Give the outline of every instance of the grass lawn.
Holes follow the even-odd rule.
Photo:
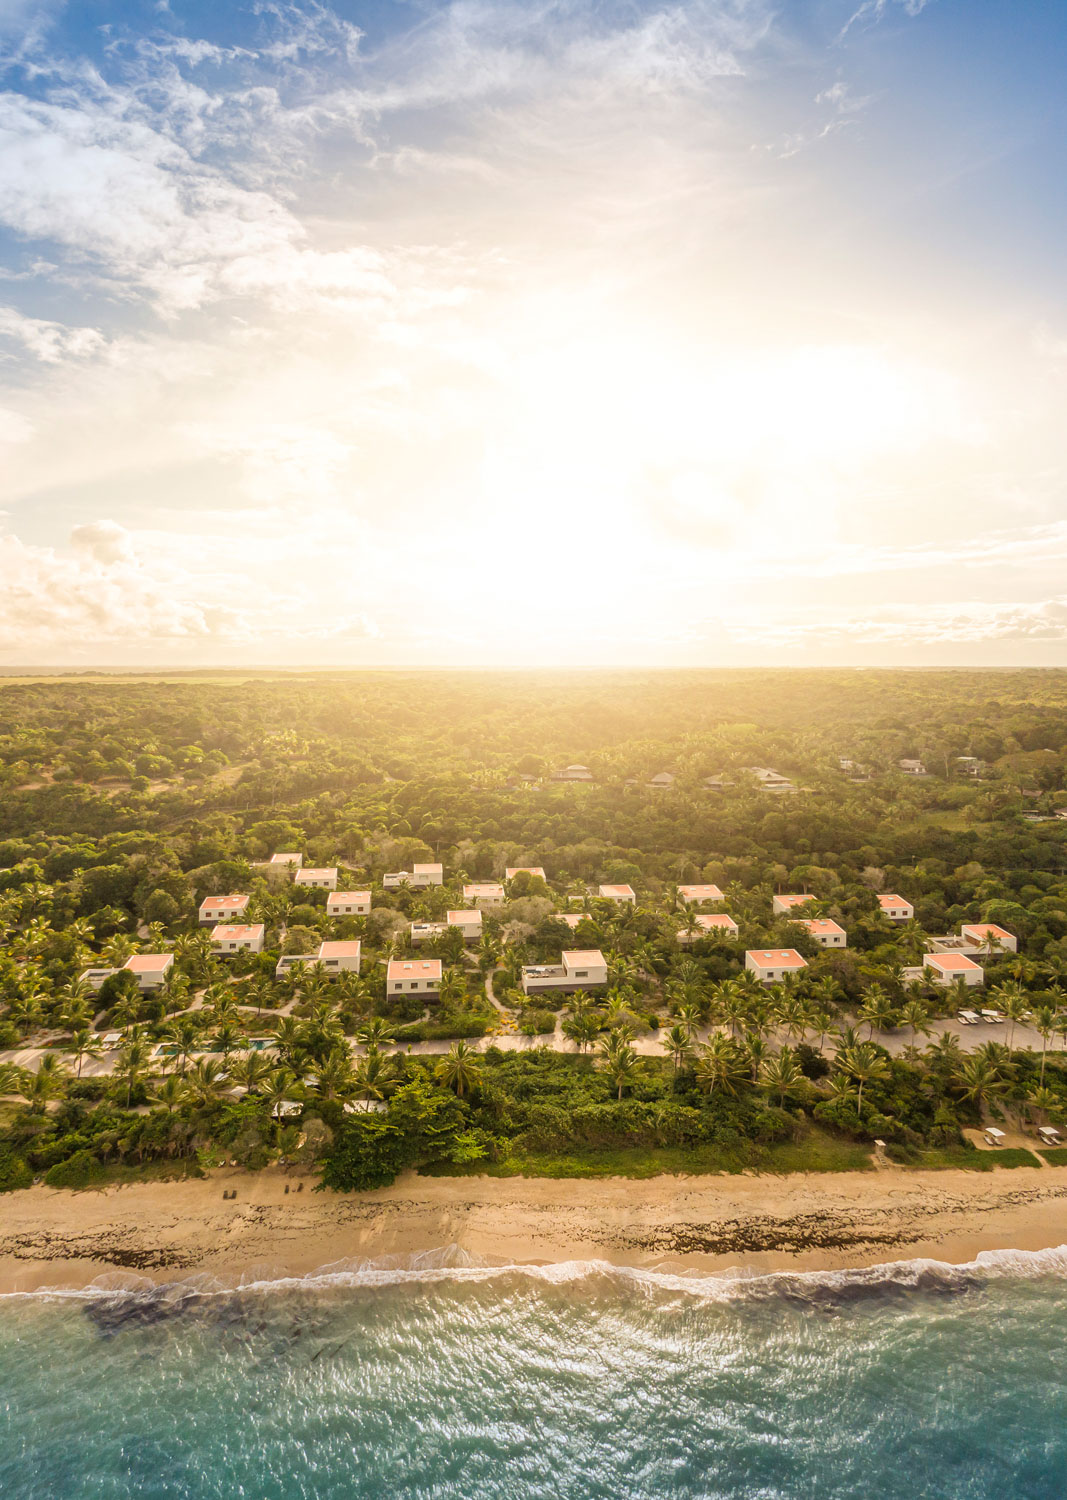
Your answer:
[[[580,1148],[564,1153],[515,1153],[500,1161],[431,1169],[434,1175],[463,1175],[518,1176],[555,1178],[650,1177],[661,1175],[737,1174],[746,1171],[771,1174],[873,1170],[869,1146],[845,1141],[811,1128],[799,1140],[766,1146],[751,1142],[734,1147],[640,1147]]]
[[[899,1165],[925,1169],[958,1169],[986,1172],[999,1168],[1013,1168],[1022,1167],[1039,1168],[1043,1165],[1032,1152],[1023,1148],[1009,1148],[998,1150],[981,1150],[962,1147],[949,1147],[924,1149],[895,1147],[891,1144],[887,1150],[888,1157]]]
[[[1067,1147],[1059,1147],[1057,1148],[1039,1148],[1042,1155],[1049,1164],[1055,1166],[1067,1166]]]

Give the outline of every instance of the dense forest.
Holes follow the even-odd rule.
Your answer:
[[[218,1162],[313,1164],[330,1186],[355,1187],[387,1181],[399,1170],[584,1172],[866,1166],[877,1138],[897,1162],[1039,1163],[1030,1151],[978,1152],[966,1132],[995,1120],[1026,1137],[1067,1114],[1067,998],[1067,675],[1056,672],[743,672],[242,674],[5,681],[0,696],[0,1186],[85,1184],[148,1171],[205,1171]],[[987,955],[981,1003],[1004,1019],[974,1038],[953,1021],[967,995],[914,972],[933,938],[973,921],[997,923],[1019,948]],[[501,880],[516,865],[545,871],[513,878],[472,948],[452,926],[418,948],[445,965],[439,995],[387,995],[384,962],[412,952],[412,922],[441,922],[471,881]],[[604,953],[609,983],[598,993],[525,996],[521,970],[575,947]],[[329,916],[326,892],[271,879],[263,863],[276,851],[300,851],[307,866],[337,867],[339,888],[371,891],[369,916]],[[197,917],[205,896],[247,894],[249,922],[265,924],[264,951],[220,956]],[[847,948],[825,950],[802,924],[772,910],[775,892],[800,892],[847,932]],[[361,940],[361,970],[334,976],[311,960],[277,973],[280,955],[309,955],[330,938]],[[800,977],[762,986],[745,967],[746,950],[793,948],[808,961]],[[679,886],[713,883],[738,930],[704,932]],[[123,964],[135,953],[173,954],[164,984],[144,994]],[[384,888],[382,875],[433,860],[445,868],[441,886]],[[889,922],[877,898],[892,891],[913,904],[912,920]],[[600,898],[601,883],[631,885],[633,905]],[[101,966],[116,970],[96,989],[84,975]]]

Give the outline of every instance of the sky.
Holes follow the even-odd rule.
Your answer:
[[[1058,0],[526,0],[397,0],[381,3],[0,0],[0,666],[371,665],[1067,665],[1067,92],[1067,8]]]

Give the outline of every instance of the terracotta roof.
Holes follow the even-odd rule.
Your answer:
[[[361,948],[361,940],[329,940],[323,942],[320,946],[318,957],[321,959],[329,957],[359,956]]]
[[[442,961],[437,959],[428,960],[408,959],[390,959],[388,964],[387,979],[391,980],[407,977],[423,977],[440,978],[442,973]]]
[[[806,960],[794,949],[772,949],[770,950],[749,950],[746,954],[746,958],[752,957],[761,967],[791,967],[800,968],[808,966]]]
[[[965,955],[957,953],[928,953],[923,960],[926,965],[948,970],[952,970],[964,972],[981,968],[973,960]]]
[[[245,938],[252,938],[263,935],[265,930],[264,924],[243,925],[239,924],[220,924],[215,926],[212,932],[212,939],[237,940]]]
[[[145,954],[133,955],[128,959],[123,967],[132,972],[151,972],[169,966],[173,961],[173,954],[168,953],[164,954]]]
[[[802,919],[800,925],[804,925],[813,935],[822,934],[839,933],[843,934],[845,930],[837,923],[831,919],[819,918],[817,919]]]

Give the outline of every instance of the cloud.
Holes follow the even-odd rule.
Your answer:
[[[933,0],[864,0],[857,10],[853,12],[839,33],[839,42],[854,27],[869,27],[877,24],[884,19],[893,4],[900,6],[907,16],[917,17]]]
[[[743,645],[797,648],[822,651],[859,646],[894,645],[906,651],[910,647],[977,645],[993,643],[1067,642],[1067,594],[1033,602],[1023,601],[995,604],[977,600],[945,604],[903,604],[877,607],[857,614],[811,609],[769,618],[731,616],[728,627],[731,637]]]
[[[0,340],[6,339],[19,345],[44,364],[58,364],[68,359],[80,360],[97,354],[105,347],[106,341],[99,329],[85,327],[71,327],[55,321],[28,317],[12,307],[0,307]]]

